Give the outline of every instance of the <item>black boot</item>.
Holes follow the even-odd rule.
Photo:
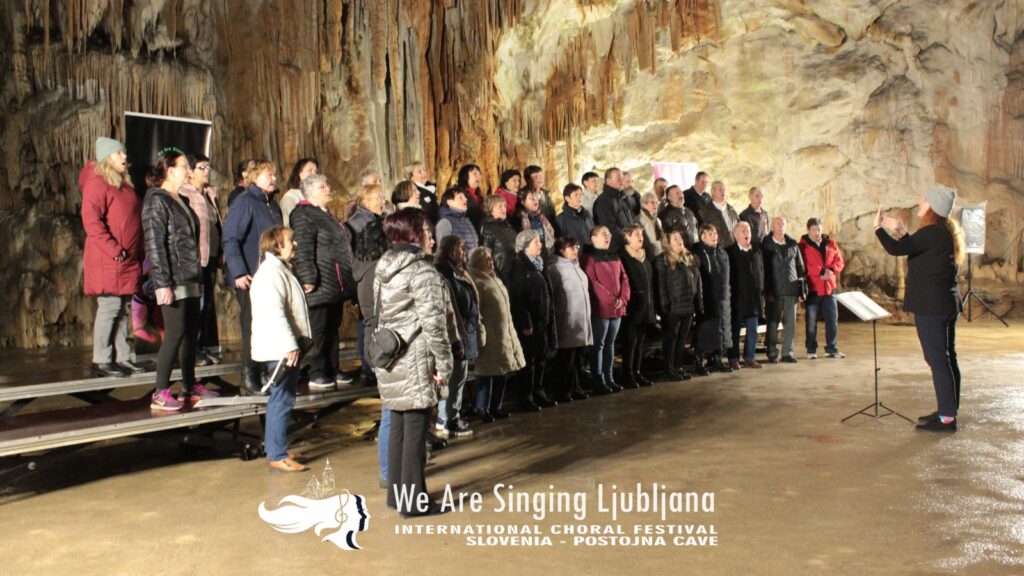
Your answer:
[[[709,376],[709,371],[705,364],[703,356],[700,354],[695,354],[694,361],[694,374],[698,376]]]
[[[243,364],[242,375],[242,382],[244,391],[250,394],[261,394],[262,383],[259,370],[257,369],[256,365],[249,363],[251,364]]]
[[[131,373],[126,369],[122,368],[113,362],[110,363],[92,364],[90,374],[91,372],[91,377],[126,377]]]
[[[644,387],[650,387],[654,384],[651,380],[646,378],[640,372],[636,372],[633,376],[634,380],[639,386]]]
[[[723,363],[722,358],[720,354],[715,354],[712,359],[711,363],[710,370],[714,372],[731,373],[732,369],[728,366]]]
[[[595,381],[592,387],[591,395],[596,396],[601,396],[611,394],[615,391],[601,381]]]

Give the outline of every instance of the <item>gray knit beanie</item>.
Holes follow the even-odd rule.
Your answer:
[[[934,186],[925,193],[925,197],[934,213],[943,218],[948,218],[953,208],[956,197],[956,190],[942,186]]]
[[[95,148],[97,162],[103,162],[106,158],[115,153],[125,150],[125,148],[123,144],[115,139],[103,137],[99,137],[96,141]]]

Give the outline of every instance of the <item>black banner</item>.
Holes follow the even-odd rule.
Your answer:
[[[171,147],[177,148],[186,153],[200,153],[209,157],[212,133],[212,123],[204,120],[126,112],[124,117],[126,154],[128,159],[130,176],[140,197],[146,191],[145,174],[152,166],[163,149]]]

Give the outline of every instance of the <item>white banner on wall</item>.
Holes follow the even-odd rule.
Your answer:
[[[964,231],[965,239],[965,252],[969,254],[984,254],[986,231],[986,214],[987,200],[979,203],[966,206],[962,209],[961,218],[961,224]]]
[[[665,178],[669,185],[677,185],[685,189],[690,187],[693,183],[696,175],[699,170],[699,165],[695,163],[665,162],[655,162],[653,165],[653,177],[656,179],[660,177]]]

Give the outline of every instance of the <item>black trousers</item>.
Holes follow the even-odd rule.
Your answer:
[[[200,324],[200,299],[195,297],[175,300],[172,304],[160,306],[165,328],[165,333],[157,357],[156,391],[159,392],[170,387],[170,378],[175,357],[178,357],[181,370],[183,386],[189,391],[195,383],[195,369],[197,341]]]
[[[250,296],[248,289],[236,289],[236,295],[240,310],[239,316],[241,332],[242,358],[241,359],[243,367],[251,367],[252,363],[251,356],[251,332],[252,314]]]
[[[926,362],[930,366],[937,402],[937,410],[940,416],[956,417],[959,407],[961,378],[955,346],[956,317],[915,315],[915,324]]]
[[[519,371],[516,376],[518,383],[520,397],[522,401],[533,400],[535,395],[540,394],[545,395],[544,388],[544,377],[546,366],[546,354],[542,351],[543,346],[536,341],[537,335],[533,335],[520,338],[526,363],[524,368]]]
[[[682,354],[693,318],[692,315],[668,315],[662,317],[662,351],[666,370],[673,369],[679,369],[682,362]]]
[[[559,349],[554,360],[554,371],[555,377],[548,380],[547,392],[549,397],[559,400],[570,395],[572,391],[580,389],[579,379],[581,366],[585,361],[584,351],[585,347]]]
[[[396,490],[412,497],[404,502],[405,506],[398,511],[402,513],[413,513],[422,512],[414,507],[419,494],[426,492],[425,480],[426,444],[428,429],[432,409],[403,411],[391,411],[388,443],[388,482],[387,507],[398,508]]]
[[[343,308],[341,303],[320,305],[309,308],[309,319],[314,347],[309,359],[310,367],[310,377],[314,379],[329,379],[333,382],[337,374],[339,366],[339,328],[342,322]]]
[[[647,325],[641,325],[627,324],[625,335],[625,345],[623,353],[623,372],[625,381],[631,381],[633,375],[640,372],[643,358],[643,351],[646,338],[646,333]]]
[[[219,346],[219,338],[217,320],[215,292],[215,285],[218,267],[216,261],[211,258],[211,262],[203,270],[203,285],[202,289],[200,329],[198,337],[198,345],[202,348],[213,348]]]

